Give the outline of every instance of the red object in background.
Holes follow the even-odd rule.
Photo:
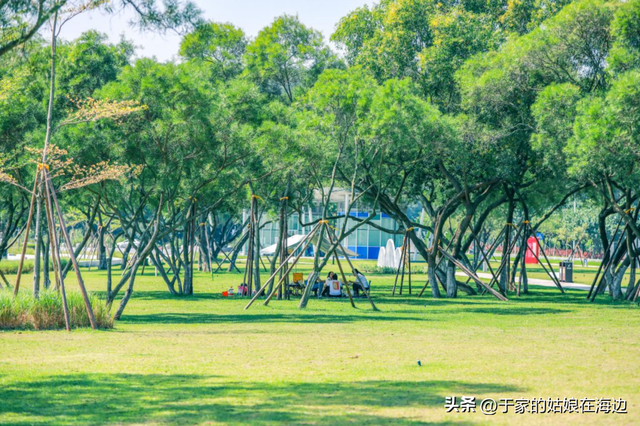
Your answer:
[[[539,248],[539,244],[537,239],[533,236],[528,238],[527,243],[527,248],[525,256],[525,264],[538,264]]]

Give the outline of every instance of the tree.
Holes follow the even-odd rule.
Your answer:
[[[550,175],[545,176],[544,171],[549,169],[539,167],[556,155],[558,149],[532,151],[531,138],[536,128],[532,107],[546,86],[570,84],[576,87],[581,96],[606,90],[608,86],[607,58],[611,44],[610,26],[615,9],[610,4],[598,1],[581,1],[565,7],[562,11],[528,34],[510,40],[497,51],[479,55],[467,62],[457,75],[462,92],[462,108],[489,132],[491,138],[499,143],[503,152],[508,154],[500,167],[505,180],[505,192],[509,199],[510,208],[505,222],[512,223],[514,219],[514,203],[518,198],[525,221],[535,214],[543,221],[575,192],[585,186],[566,179],[549,179]],[[505,246],[509,245],[510,232],[505,234]],[[545,207],[540,211],[532,211],[536,205]],[[539,195],[547,195],[543,201]]]
[[[614,36],[614,44],[612,48],[610,63],[614,72],[622,72],[640,67],[640,3],[636,0],[632,0],[621,5],[616,13],[612,26],[612,32]]]
[[[0,56],[21,45],[28,41],[36,35],[40,28],[58,12],[65,10],[73,10],[93,3],[112,13],[118,9],[131,8],[136,12],[137,21],[131,23],[143,29],[150,29],[164,31],[186,29],[198,23],[200,18],[200,12],[193,2],[177,0],[163,0],[161,7],[156,0],[121,0],[114,4],[103,1],[94,2],[90,0],[83,2],[76,2],[72,0],[38,0],[34,1],[16,0],[1,0],[0,5]]]
[[[447,11],[438,10],[434,15],[430,23],[433,36],[433,42],[418,54],[419,62],[419,74],[416,78],[428,99],[437,104],[445,111],[455,111],[459,104],[459,89],[455,79],[455,74],[462,66],[466,60],[476,54],[494,49],[502,42],[503,36],[501,32],[495,30],[494,23],[489,15],[472,13],[467,11],[460,7],[455,7]]]
[[[454,75],[466,60],[477,54],[492,51],[505,42],[512,31],[524,34],[532,30],[543,20],[556,14],[567,1],[488,1],[383,0],[371,8],[366,6],[357,9],[341,19],[331,39],[344,49],[349,65],[361,65],[370,71],[379,82],[393,78],[410,78],[422,88],[424,97],[440,107],[443,111],[454,112],[459,110],[459,87]]]
[[[122,278],[109,292],[109,300],[114,301],[121,289],[127,287],[116,314],[120,317],[132,293],[137,271],[148,258],[154,263],[171,294],[193,294],[193,250],[198,219],[213,212],[225,203],[228,197],[238,193],[253,178],[242,175],[241,166],[260,151],[254,146],[255,128],[250,121],[254,114],[254,105],[259,105],[263,96],[255,86],[246,81],[236,80],[216,86],[206,77],[203,69],[192,64],[159,64],[145,58],[123,72],[117,82],[108,85],[100,91],[99,96],[114,99],[133,99],[147,106],[141,121],[110,128],[111,140],[118,140],[120,147],[114,152],[121,163],[141,166],[141,172],[123,188],[113,188],[106,195],[108,215],[118,221],[124,231],[124,237],[136,251]]]
[[[230,79],[240,74],[244,68],[243,59],[247,44],[246,36],[242,30],[228,23],[224,24],[210,22],[202,25],[194,31],[183,38],[180,48],[180,55],[187,59],[199,60],[208,63],[212,68],[214,78],[224,80]]]
[[[392,78],[416,77],[419,73],[419,65],[418,56],[424,49],[432,44],[433,38],[430,21],[437,7],[432,1],[414,0],[384,0],[371,9],[367,6],[359,8],[342,19],[331,39],[347,50],[346,55],[351,65],[361,65],[367,69],[380,81]]]
[[[305,90],[313,85],[318,76],[324,69],[338,66],[339,63],[329,48],[324,45],[323,38],[320,32],[308,28],[302,24],[296,16],[285,15],[275,19],[273,23],[261,31],[253,42],[247,46],[246,61],[248,75],[257,82],[266,93],[276,96],[282,96],[289,103],[293,102],[300,92]]]

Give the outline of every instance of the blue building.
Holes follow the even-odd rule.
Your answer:
[[[359,254],[359,259],[366,259],[377,260],[381,246],[386,246],[388,240],[392,239],[397,248],[402,245],[403,234],[391,234],[367,224],[361,226],[350,235],[343,244],[349,249]],[[279,233],[278,218],[262,217],[261,221],[263,226],[260,232],[260,246],[263,248],[277,243]],[[331,197],[331,203],[330,207],[331,215],[344,215],[345,208],[349,203],[350,192],[342,190],[335,190]],[[290,216],[288,223],[289,236],[295,235],[306,234],[311,231],[311,227],[301,227],[299,215],[297,213]],[[370,221],[384,228],[397,230],[399,227],[395,220],[383,213],[379,213]],[[350,216],[362,219],[367,219],[372,212],[371,207],[357,201],[351,208]],[[321,204],[317,202],[310,206],[304,216],[302,222],[309,223],[322,218]],[[407,212],[411,218],[416,219],[420,218],[423,210],[418,206],[409,207]],[[354,220],[349,220],[348,227],[354,226],[358,223]],[[338,227],[341,227],[345,219],[338,220]],[[249,215],[247,210],[244,215]]]

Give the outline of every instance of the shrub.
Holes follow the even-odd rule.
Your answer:
[[[390,267],[380,267],[375,265],[373,266],[366,266],[362,267],[363,272],[370,274],[385,275],[394,275],[397,273],[397,269]],[[412,274],[427,274],[427,267],[421,267],[412,265]],[[404,273],[408,273],[408,269],[406,269]]]
[[[0,292],[0,329],[29,329],[38,330],[65,329],[64,315],[61,295],[57,292],[52,290],[42,291],[36,300],[31,293],[21,292],[14,300],[12,291],[5,290]],[[67,297],[71,326],[72,328],[91,327],[81,294],[76,292],[68,292]],[[113,327],[113,321],[105,302],[94,296],[90,300],[98,327],[105,329]]]
[[[390,275],[391,274],[395,275],[397,273],[397,269],[390,267],[368,266],[364,267],[363,268],[363,272],[370,274]]]
[[[0,263],[0,270],[6,275],[16,275],[19,267],[19,260],[2,260]],[[29,274],[33,272],[34,266],[33,260],[25,260],[23,267],[23,274]],[[63,269],[69,261],[68,259],[61,259],[62,267]],[[53,265],[52,261],[48,264],[53,272]]]
[[[19,261],[15,260],[2,260],[0,263],[0,270],[6,275],[13,275],[17,274],[18,269],[19,265]],[[23,273],[32,273],[34,268],[33,260],[25,260],[23,267]]]

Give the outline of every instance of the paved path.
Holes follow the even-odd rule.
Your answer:
[[[535,278],[528,278],[529,284],[547,287],[556,287],[554,281]],[[587,292],[591,287],[588,285],[575,283],[571,283],[561,282],[562,287],[566,289],[586,290]],[[478,277],[485,279],[491,279],[492,275],[488,273],[478,272]],[[467,276],[464,272],[457,272],[456,275]],[[516,280],[517,283],[517,277]]]

